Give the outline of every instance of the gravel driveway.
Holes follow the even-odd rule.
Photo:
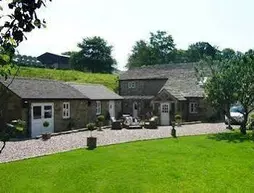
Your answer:
[[[82,132],[74,133],[62,135],[54,136],[50,140],[46,141],[42,141],[41,139],[35,139],[23,141],[9,142],[7,143],[6,147],[0,156],[0,162],[6,162],[24,159],[34,157],[50,154],[58,152],[62,152],[80,148],[84,148],[86,145],[86,137],[90,135],[88,131],[84,131]],[[97,143],[99,146],[122,143],[132,141],[151,139],[164,138],[171,137],[171,126],[166,126],[153,130],[144,129],[130,130],[123,129],[121,130],[114,130],[106,129],[102,131],[94,131],[92,135],[97,137]],[[176,127],[177,133],[178,136],[193,135],[205,134],[214,133],[227,132],[224,124],[220,123],[214,124],[203,124],[185,125],[180,127]]]

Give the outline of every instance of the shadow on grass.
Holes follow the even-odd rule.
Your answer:
[[[226,133],[222,133],[211,135],[208,136],[208,139],[210,139],[218,141],[225,141],[235,143],[241,143],[247,141],[253,141],[254,143],[254,134],[253,132],[249,132],[245,135],[242,134],[238,131],[233,131],[235,132]]]

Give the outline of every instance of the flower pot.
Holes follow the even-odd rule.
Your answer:
[[[43,140],[47,140],[51,138],[51,134],[49,133],[44,133],[43,135],[42,133],[42,138]]]
[[[173,127],[171,131],[171,133],[172,137],[176,138],[176,129]]]
[[[97,146],[97,138],[95,137],[88,137],[87,140],[87,148],[91,150],[96,148]]]

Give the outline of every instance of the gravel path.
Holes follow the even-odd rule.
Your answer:
[[[54,136],[50,140],[46,141],[39,139],[35,139],[23,141],[9,142],[7,143],[6,147],[0,156],[0,162],[7,162],[40,156],[54,153],[58,152],[62,152],[85,147],[86,145],[86,137],[90,135],[88,131],[84,131],[82,132],[74,133],[63,135]],[[94,131],[92,135],[97,137],[97,143],[99,146],[106,145],[122,143],[132,141],[151,139],[164,138],[171,137],[171,127],[167,126],[152,130],[145,129],[129,130],[124,129],[120,130],[114,130],[106,129],[102,131]],[[205,134],[214,133],[227,132],[224,124],[220,123],[214,124],[205,124],[185,125],[181,127],[176,127],[177,133],[178,136],[193,135]]]

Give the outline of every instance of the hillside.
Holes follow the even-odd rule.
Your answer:
[[[40,68],[24,67],[20,67],[19,71],[18,76],[22,77],[26,77],[41,78],[59,80],[67,82],[89,83],[98,84],[102,84],[111,89],[116,91],[118,87],[118,79],[116,75],[108,74],[100,74],[86,73],[78,71],[72,70],[62,70],[50,69]]]

